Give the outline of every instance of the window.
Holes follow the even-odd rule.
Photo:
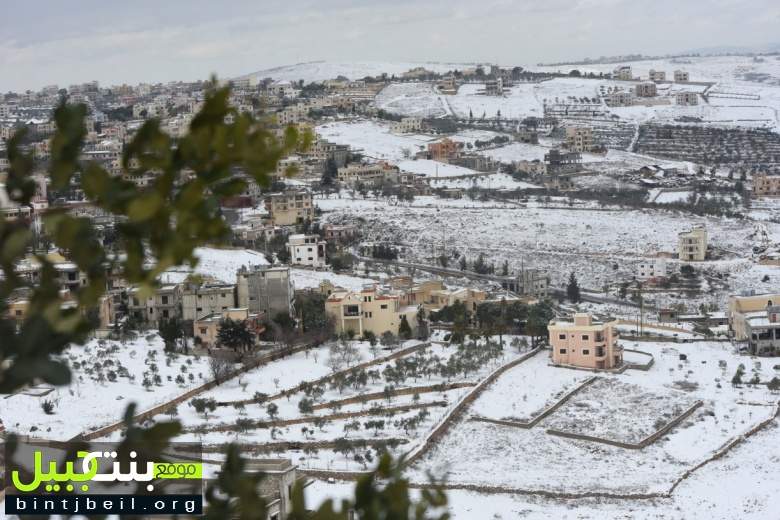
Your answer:
[[[207,328],[203,327],[202,327],[199,329],[201,334],[206,334],[207,332]]]
[[[566,334],[559,334],[559,339],[561,340],[565,340],[566,338]]]
[[[168,303],[168,296],[164,295],[163,295],[161,299],[162,299],[162,303],[163,305],[167,305]]]
[[[589,339],[589,335],[584,335],[586,334],[582,335],[582,340],[584,341],[588,341]]]
[[[587,349],[583,349],[582,354],[583,355],[589,355],[589,350]]]
[[[559,353],[562,354],[566,354],[567,350],[564,348],[563,348],[559,350]]]
[[[382,309],[386,309],[388,308],[387,304],[381,304],[380,307]]]

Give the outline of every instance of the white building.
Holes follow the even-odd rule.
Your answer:
[[[674,73],[674,81],[677,82],[688,82],[689,80],[689,73],[685,71],[679,70],[675,70]]]
[[[678,92],[676,95],[676,104],[679,105],[689,106],[693,106],[698,104],[698,95],[694,92]]]
[[[326,241],[320,239],[319,235],[312,235],[296,234],[289,236],[287,245],[290,255],[290,263],[293,265],[299,265],[320,268],[325,267],[326,263]]]
[[[656,258],[644,260],[638,265],[636,276],[638,280],[643,281],[654,279],[665,278],[668,276],[667,263],[664,258]]]
[[[650,81],[662,82],[666,80],[666,75],[665,71],[657,71],[653,69],[652,68],[649,72],[649,77]]]
[[[631,66],[617,66],[613,71],[613,78],[621,80],[630,80],[633,78]]]

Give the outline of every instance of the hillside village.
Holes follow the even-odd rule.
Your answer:
[[[13,433],[29,439],[101,441],[121,438],[123,409],[131,401],[138,403],[138,422],[148,425],[176,418],[184,425],[182,440],[201,442],[210,473],[218,472],[227,443],[238,442],[254,471],[273,473],[271,518],[285,519],[290,507],[289,483],[300,479],[313,499],[345,495],[385,451],[404,458],[405,472],[418,490],[435,474],[449,493],[452,518],[518,518],[570,518],[573,506],[589,518],[705,518],[713,504],[736,518],[768,518],[778,508],[780,360],[780,55],[691,57],[503,67],[496,64],[301,64],[225,79],[236,114],[252,113],[282,139],[290,126],[312,139],[309,147],[283,157],[265,186],[237,170],[243,191],[220,200],[218,209],[232,231],[229,242],[196,249],[197,263],[164,269],[151,293],[106,266],[106,293],[89,315],[96,329],[85,345],[71,345],[62,355],[74,374],[71,388],[37,384],[0,397],[0,436]],[[93,221],[103,247],[117,257],[125,254],[116,231],[123,223],[90,203],[77,174],[65,189],[53,189],[46,173],[54,131],[53,109],[63,100],[87,105],[85,148],[79,160],[95,163],[140,188],[153,189],[159,173],[122,160],[143,121],[154,118],[171,137],[183,136],[201,107],[211,82],[103,86],[92,82],[0,95],[0,213],[9,221],[28,223],[36,243],[14,270],[31,287],[44,277],[41,257],[53,265],[64,302],[75,303],[87,280],[67,251],[55,247],[43,231],[46,213],[58,208]],[[31,204],[18,205],[5,189],[12,163],[7,144],[22,129],[21,145],[34,159],[36,190]],[[18,290],[0,309],[20,327],[33,307],[29,290]]]

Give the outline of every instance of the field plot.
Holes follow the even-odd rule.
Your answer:
[[[645,393],[668,398],[667,404],[682,404],[702,400],[705,404],[656,442],[640,450],[631,450],[594,442],[564,438],[547,434],[544,424],[557,418],[571,403],[566,404],[531,429],[464,420],[453,426],[445,437],[409,470],[414,481],[423,482],[428,471],[447,476],[447,483],[453,486],[490,487],[523,490],[542,490],[574,494],[593,492],[623,494],[667,492],[673,481],[690,468],[709,457],[730,440],[742,434],[774,413],[774,399],[764,387],[732,387],[727,382],[736,365],[745,360],[720,343],[699,343],[686,347],[687,361],[679,361],[680,350],[660,344],[642,342],[642,348],[656,356],[656,364],[647,372],[630,370],[618,375],[604,377],[636,388],[631,390],[630,395]],[[661,413],[631,410],[626,402],[624,406],[631,414],[608,419],[607,427],[596,424],[603,416],[595,406],[578,409],[575,416],[595,428],[604,428],[604,433],[630,437],[654,428],[654,422]],[[555,379],[570,370],[535,363],[523,365],[503,375],[518,387],[534,372],[542,372],[534,377]],[[511,416],[513,402],[504,399],[503,384],[494,384],[478,400],[497,403],[491,411],[496,417]],[[756,371],[764,381],[773,374],[772,367],[747,366],[748,372]],[[657,410],[666,405],[659,401],[652,407]],[[625,342],[627,348],[636,347],[630,342]]]
[[[305,468],[329,471],[364,471],[381,450],[389,450],[397,455],[408,452],[437,424],[447,416],[461,399],[482,379],[498,367],[524,354],[516,349],[499,349],[495,342],[488,344],[481,340],[462,346],[410,341],[390,350],[361,341],[332,343],[278,360],[252,370],[178,406],[170,415],[183,422],[185,429],[182,439],[203,442],[210,460],[221,460],[220,447],[229,442],[239,442],[250,456],[286,456]],[[118,438],[120,432],[114,432],[110,438]],[[159,415],[156,420],[168,420]]]
[[[575,210],[551,207],[529,202],[527,209],[502,203],[473,201],[466,198],[455,201],[418,197],[412,206],[391,205],[385,201],[353,201],[345,199],[317,199],[326,221],[360,217],[364,219],[366,234],[404,247],[405,259],[432,262],[446,244],[447,251],[453,248],[473,259],[483,252],[499,265],[506,259],[511,269],[519,269],[522,262],[529,266],[543,266],[550,270],[554,287],[563,285],[570,271],[574,271],[587,288],[597,290],[615,279],[615,263],[619,271],[633,277],[635,262],[659,251],[675,251],[677,244],[677,234],[699,223],[706,223],[711,243],[729,251],[749,251],[754,243],[744,232],[744,225],[740,220],[699,217],[658,210]],[[723,273],[744,269],[743,278],[752,286],[761,287],[761,278],[755,274],[756,265],[746,259],[720,262],[707,262],[697,268]],[[767,223],[769,235],[780,237],[780,225]],[[709,298],[726,298],[727,294],[711,294]],[[452,238],[455,229],[460,238],[456,244]],[[517,251],[523,251],[523,258],[518,257]],[[467,207],[474,211],[462,211]]]
[[[662,394],[650,392],[639,386],[611,378],[599,378],[592,384],[587,386],[568,401],[551,416],[543,421],[540,426],[570,433],[592,436],[625,443],[637,443],[661,428],[695,403],[687,393],[670,390]]]
[[[371,158],[398,161],[410,156],[436,139],[430,136],[402,135],[395,134],[390,131],[390,125],[373,121],[362,120],[353,122],[337,122],[321,125],[316,128],[316,132],[325,139],[340,144],[349,144],[354,149]]]
[[[145,335],[123,342],[104,340],[92,340],[85,345],[69,347],[60,358],[71,367],[73,383],[68,387],[50,387],[45,385],[24,389],[12,395],[0,395],[0,417],[7,431],[37,437],[60,440],[66,440],[85,431],[112,423],[120,419],[125,408],[131,402],[136,402],[140,411],[165,402],[209,380],[211,376],[206,358],[164,352],[162,339],[152,330]],[[50,411],[45,410],[46,402],[52,403]]]
[[[588,373],[571,370],[561,371],[552,379],[545,368],[549,363],[548,352],[542,352],[526,362],[509,370],[490,387],[490,391],[479,397],[470,408],[471,414],[490,419],[524,421],[530,421],[546,408],[556,402],[566,393],[577,387],[589,377]]]

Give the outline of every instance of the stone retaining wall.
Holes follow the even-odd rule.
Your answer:
[[[557,410],[572,397],[597,380],[598,376],[592,376],[578,386],[567,393],[559,400],[528,421],[498,420],[474,415],[471,419],[475,421],[485,422],[507,426],[515,427],[525,429],[533,428],[537,423]]]
[[[260,366],[310,348],[309,344],[297,345],[299,346],[286,347],[259,357],[241,367],[230,372],[220,381],[213,379],[200,386],[190,390],[171,400],[136,414],[132,419],[136,422],[142,422],[155,416],[166,412],[181,403],[215,387],[228,380],[241,375]],[[103,437],[123,427],[125,421],[120,421],[90,432],[79,434],[70,440],[79,440],[88,441]]]
[[[449,414],[443,418],[437,426],[433,429],[419,446],[409,451],[404,464],[406,466],[413,464],[447,433],[452,423],[456,420],[461,417],[466,408],[471,404],[497,379],[505,372],[529,359],[541,351],[543,347],[537,347],[526,354],[498,368],[477,385],[472,391],[462,398]]]
[[[410,395],[434,392],[439,392],[467,387],[473,387],[477,383],[467,382],[462,382],[458,383],[446,383],[416,387],[410,387],[395,389],[391,392],[392,396]],[[318,410],[340,406],[387,398],[385,392],[375,392],[338,400],[317,404],[313,406],[314,411]]]
[[[299,424],[313,423],[317,419],[330,420],[337,420],[368,416],[381,417],[387,413],[393,412],[403,412],[418,409],[433,407],[443,407],[448,405],[449,403],[445,401],[432,401],[432,402],[404,405],[393,407],[384,408],[377,410],[366,410],[351,412],[345,412],[319,416],[300,417],[292,419],[268,421],[255,421],[251,428],[264,428],[281,427]],[[236,430],[235,424],[220,424],[205,430],[205,432],[232,431]]]
[[[688,417],[697,409],[704,404],[702,401],[697,401],[690,407],[676,417],[672,419],[664,426],[640,441],[636,443],[618,441],[601,437],[580,434],[553,429],[547,429],[546,433],[552,435],[578,440],[593,442],[629,449],[637,450],[642,449],[655,442]]]
[[[388,355],[355,365],[346,369],[335,372],[312,381],[307,381],[288,389],[268,397],[265,402],[276,400],[299,392],[307,385],[318,385],[329,381],[335,377],[348,374],[354,371],[359,370],[399,358],[430,347],[430,343],[422,343],[417,345],[399,350]],[[244,405],[258,403],[257,399],[251,398],[245,400],[218,402],[218,406],[232,406],[238,404]]]

